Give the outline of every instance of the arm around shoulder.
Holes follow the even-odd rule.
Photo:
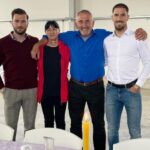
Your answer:
[[[47,43],[47,39],[45,38],[43,38],[36,43],[34,45],[32,48],[31,53],[31,57],[36,60],[39,59],[39,47]]]
[[[144,29],[140,28],[138,28],[137,30],[136,28],[135,35],[136,39],[139,40],[143,40],[147,39],[147,33]]]

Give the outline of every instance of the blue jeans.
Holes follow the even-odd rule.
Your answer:
[[[141,119],[141,94],[139,93],[133,94],[135,93],[130,92],[128,88],[119,88],[115,87],[110,84],[108,84],[106,88],[106,116],[108,124],[108,136],[109,150],[113,150],[113,144],[118,143],[119,141],[119,136],[118,132],[120,127],[120,121],[123,108],[125,106],[126,111],[127,115],[127,123],[129,131],[130,137],[132,139],[141,137],[141,123],[140,125]]]

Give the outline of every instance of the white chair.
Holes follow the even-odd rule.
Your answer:
[[[44,138],[42,137],[46,136],[49,137],[53,137],[54,139],[54,145],[57,146],[69,148],[73,148],[77,150],[81,150],[82,148],[82,139],[81,139],[77,136],[65,130],[54,128],[38,128],[40,129],[36,129],[30,130],[25,132],[25,135],[24,142],[30,143],[34,143],[43,144],[44,142]]]
[[[4,124],[0,124],[0,139],[3,140],[7,140],[11,141],[13,139],[14,129],[13,129],[10,127]]]
[[[140,138],[138,139],[133,139],[125,141],[115,144],[114,143],[113,150],[150,150],[150,139]]]

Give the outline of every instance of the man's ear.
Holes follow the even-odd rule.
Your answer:
[[[12,25],[12,21],[10,21],[11,26]]]
[[[77,25],[75,20],[74,24],[76,29],[77,29]]]
[[[95,20],[93,20],[93,28],[95,24]]]
[[[128,17],[128,21],[130,17],[130,16],[129,14]]]

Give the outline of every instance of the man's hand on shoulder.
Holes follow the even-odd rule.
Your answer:
[[[47,44],[48,40],[45,38],[42,39],[35,44],[34,45],[31,51],[31,57],[36,60],[38,60],[40,56],[40,49],[39,51],[40,46]]]
[[[138,28],[137,30],[136,28],[135,35],[135,36],[137,40],[146,40],[147,38],[147,33],[144,29],[140,28]]]

